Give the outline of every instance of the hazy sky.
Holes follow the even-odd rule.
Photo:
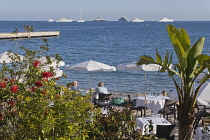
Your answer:
[[[188,20],[197,21],[210,21],[210,0],[0,0],[0,21],[9,20],[20,20],[35,21],[33,20],[45,21],[51,18],[55,20],[59,19],[62,17],[69,18],[75,20],[79,20],[80,10],[81,7],[84,20],[91,21],[98,17],[103,18],[109,21],[115,21],[122,16],[126,17],[130,20],[136,17],[143,19],[147,21],[156,21],[164,16],[168,18],[174,19],[176,21],[184,21]]]

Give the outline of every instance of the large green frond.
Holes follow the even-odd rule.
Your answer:
[[[187,59],[186,61],[187,54],[186,54],[188,49],[190,48],[190,44],[189,46],[190,41],[188,36],[185,30],[183,29],[177,30],[174,26],[170,25],[168,25],[167,28],[168,34],[169,36],[175,51],[180,64],[181,64],[183,68],[186,68],[187,66]],[[181,37],[183,36],[184,38]]]

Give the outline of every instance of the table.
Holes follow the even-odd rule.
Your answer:
[[[169,97],[163,96],[146,96],[146,107],[151,110],[154,112],[152,113],[157,113],[158,111],[164,107],[165,103],[165,99],[170,99]],[[136,106],[145,106],[145,96],[140,96],[136,98]]]
[[[195,131],[195,134],[194,139],[197,140],[210,140],[210,131],[203,131],[203,127],[197,127]],[[208,129],[210,129],[210,126],[208,126]]]
[[[145,135],[147,132],[147,134],[156,134],[156,131],[157,125],[171,125],[170,121],[169,123],[165,118],[161,118],[145,117],[138,117],[137,119],[136,117],[137,126],[139,126],[142,131],[142,135]],[[153,131],[152,131],[149,133],[149,132],[148,128],[149,122],[148,120],[152,120],[153,124]],[[147,130],[145,134],[145,129],[147,129]]]

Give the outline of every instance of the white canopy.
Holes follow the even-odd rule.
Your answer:
[[[156,64],[151,64],[145,65],[145,64],[137,66],[137,63],[136,65],[137,62],[133,62],[131,63],[121,64],[117,66],[117,69],[122,70],[137,71],[159,71],[161,68],[161,66]]]
[[[77,64],[70,67],[70,69],[72,69],[76,71],[116,71],[116,68],[113,66],[109,66],[109,65],[94,61],[90,60],[91,61],[82,62]]]
[[[69,68],[69,66],[65,68],[67,69],[70,69],[77,71],[91,71],[89,72],[94,71],[106,71],[104,72],[111,71],[116,71],[116,68],[113,66],[109,66],[109,65],[94,61],[91,60],[89,61],[82,62],[72,66]],[[90,88],[92,88],[92,83],[91,72],[90,75]]]
[[[200,90],[198,94],[197,100],[198,102],[198,104],[210,106],[210,97],[209,99],[210,95],[210,83],[207,83],[203,85]],[[178,95],[176,90],[171,91],[173,92],[168,93],[168,97],[172,99],[173,100],[178,102]]]

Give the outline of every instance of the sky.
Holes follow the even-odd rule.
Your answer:
[[[0,0],[0,21],[46,21],[50,18],[56,20],[60,19],[62,17],[77,20],[80,18],[80,9],[81,9],[83,17],[86,21],[92,21],[98,17],[105,19],[108,21],[116,21],[122,16],[124,16],[131,20],[135,17],[142,19],[146,21],[155,21],[165,17],[172,19],[176,21],[210,21],[210,0]]]

